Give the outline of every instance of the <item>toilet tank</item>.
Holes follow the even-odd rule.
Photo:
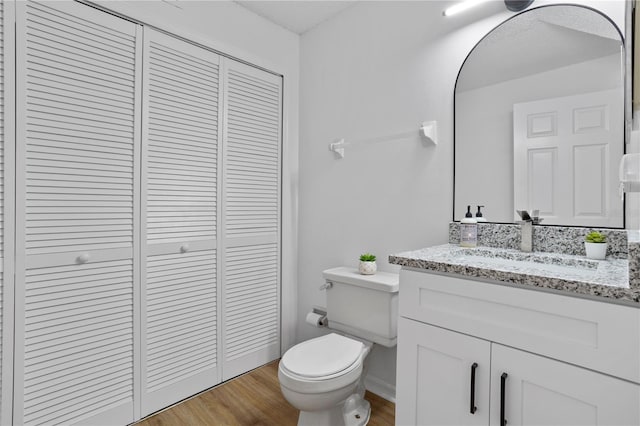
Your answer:
[[[397,342],[397,329],[399,278],[398,274],[383,272],[378,272],[373,275],[361,275],[356,268],[344,267],[339,267],[323,271],[323,275],[327,283],[331,284],[327,289],[327,316],[329,328],[337,330],[389,347],[395,346]]]

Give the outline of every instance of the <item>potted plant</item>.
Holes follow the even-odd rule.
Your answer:
[[[606,235],[603,234],[597,231],[593,231],[586,235],[585,240],[585,245],[586,257],[590,259],[603,260],[605,259],[607,250]]]
[[[364,275],[372,275],[376,273],[377,269],[376,260],[376,255],[369,253],[365,253],[360,256],[359,268],[359,272]]]

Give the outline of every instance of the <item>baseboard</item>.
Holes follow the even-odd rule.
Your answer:
[[[392,385],[376,377],[369,375],[365,376],[365,389],[391,402],[395,403],[396,401],[395,397],[396,393],[395,385]]]

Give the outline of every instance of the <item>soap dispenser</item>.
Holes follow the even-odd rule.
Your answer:
[[[477,220],[473,216],[471,212],[471,206],[469,205],[467,209],[467,213],[465,214],[465,218],[461,220],[460,229],[460,247],[477,247]]]
[[[481,210],[481,208],[485,207],[482,205],[478,205],[477,207],[477,211],[475,215],[475,218],[478,223],[484,222],[488,222],[487,221],[485,217],[484,218]]]

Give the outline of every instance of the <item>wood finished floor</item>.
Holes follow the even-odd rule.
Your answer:
[[[278,360],[248,373],[140,421],[136,426],[175,426],[179,425],[198,426],[255,426],[262,425],[293,426],[297,424],[298,411],[285,400],[281,393],[277,377]],[[396,405],[374,394],[367,392],[365,398],[371,403],[372,411],[368,426],[389,426],[394,425]]]

